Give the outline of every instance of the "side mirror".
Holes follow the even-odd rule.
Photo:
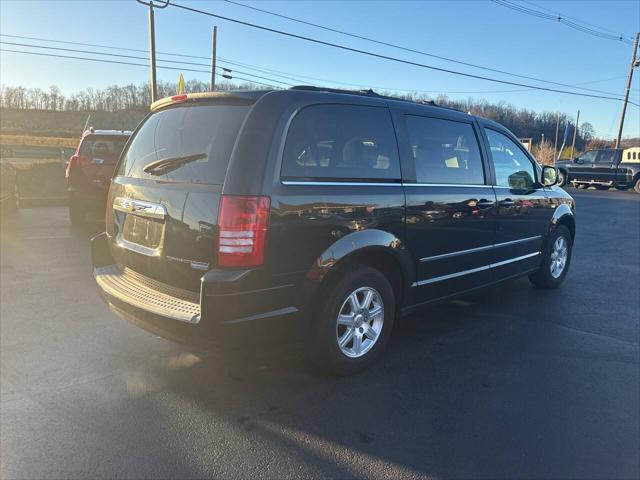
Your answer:
[[[582,159],[578,158],[577,158],[573,161],[578,164],[582,164],[584,163]]]
[[[556,167],[548,165],[542,167],[542,185],[545,187],[549,187],[557,184],[558,180],[558,171]]]

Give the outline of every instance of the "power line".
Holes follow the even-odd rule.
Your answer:
[[[563,14],[539,5],[527,0],[521,0],[522,3],[525,3],[535,7],[546,11],[552,13],[557,13],[558,16],[576,21],[576,22],[580,22],[590,26],[607,32],[616,35],[622,35],[617,32],[598,25]],[[632,40],[634,36],[625,36],[625,38]]]
[[[494,93],[514,93],[532,91],[528,88],[524,89],[496,90],[476,90],[454,91],[407,89],[392,87],[385,87],[345,82],[285,72],[226,59],[218,57],[221,63],[242,67],[304,84],[310,79],[326,83],[331,83],[358,88],[366,87],[384,91],[411,92],[430,94],[434,93],[445,94],[471,94]],[[77,53],[108,56],[141,60],[146,60],[147,57],[83,50],[4,41],[0,41],[0,43],[16,46],[54,50],[67,51]],[[64,44],[92,46],[111,49],[146,53],[146,50],[128,48],[109,45],[84,43],[5,34],[0,34],[5,37],[30,39]],[[234,72],[289,86],[293,86],[293,84],[243,71],[234,70]],[[162,59],[158,59],[158,62],[210,67],[208,63],[193,62]],[[584,82],[569,86],[577,88],[581,85],[607,81],[623,77],[614,77],[606,79]],[[180,56],[181,54],[176,53],[158,52],[164,55]],[[189,58],[202,58],[207,59],[209,58],[191,55],[183,55]],[[205,73],[205,71],[181,68],[185,71],[194,71]],[[223,67],[216,67],[222,70]]]
[[[51,50],[56,50],[87,54],[108,56],[113,57],[129,58],[134,59],[145,60],[147,58],[136,56],[101,52],[57,47],[53,47],[22,43],[12,42],[8,42],[0,40],[0,44],[6,44],[14,46],[37,48]],[[249,72],[237,71],[238,74],[247,75],[264,80],[276,82],[288,86],[295,86],[293,84],[253,74]],[[159,62],[178,64],[184,64],[198,66],[204,66],[209,67],[209,65],[200,63],[190,62],[185,62],[173,60],[164,60],[158,59]],[[223,66],[216,68],[224,70]]]
[[[561,23],[569,27],[587,34],[605,39],[620,41],[628,44],[632,44],[628,36],[617,34],[605,33],[601,27],[595,27],[601,29],[599,30],[586,26],[588,22],[580,22],[586,25],[581,25],[578,20],[559,13],[555,14],[549,14],[539,10],[535,10],[520,4],[507,0],[491,0],[496,4],[519,12],[525,14],[546,20],[550,20],[559,23]],[[537,7],[549,11],[551,10],[542,7]],[[529,2],[524,2],[532,5],[537,6]]]
[[[7,52],[41,56],[48,57],[74,59],[102,63],[106,63],[144,67],[148,68],[149,64],[143,64],[130,62],[93,58],[81,57],[48,53],[40,52],[21,51],[12,49],[0,48],[0,52]],[[200,70],[187,68],[163,66],[159,66],[156,68],[171,70],[186,71],[204,73],[210,73],[210,70]],[[233,79],[241,80],[251,83],[273,88],[273,85],[234,75]],[[215,75],[224,78],[222,74],[217,74]]]
[[[258,67],[253,65],[235,61],[228,60],[218,57],[219,60],[226,64],[239,66],[271,75],[278,76],[296,81],[304,82],[310,79],[319,81],[325,83],[332,83],[356,87],[362,87],[371,88],[380,91],[414,92],[419,93],[467,94],[504,93],[531,92],[531,89],[487,90],[474,90],[454,91],[432,90],[411,89],[392,87],[375,86],[367,84],[359,84],[326,79],[294,73],[289,73],[264,67]],[[573,84],[572,87],[576,87],[589,84],[606,82],[627,77],[623,75],[599,80],[595,80]],[[285,76],[286,75],[295,75],[295,77]]]
[[[622,99],[617,97],[589,94],[556,89],[508,81],[462,72],[452,70],[381,54],[321,40],[276,29],[259,25],[244,21],[211,13],[203,10],[174,3],[170,3],[171,6],[185,10],[224,20],[277,34],[339,49],[398,63],[410,65],[441,72],[498,83],[565,94],[584,97],[597,98],[621,101]]]
[[[227,3],[242,7],[305,25],[310,26],[331,32],[389,47],[412,53],[421,55],[475,68],[525,79],[566,87],[576,88],[581,90],[614,95],[610,92],[605,92],[587,88],[573,87],[567,84],[515,73],[462,61],[439,55],[372,38],[337,29],[275,12],[267,10],[232,0],[222,0]],[[173,4],[179,7],[179,5]]]
[[[218,57],[224,63],[235,64],[247,68],[272,74],[276,74],[271,72],[287,75],[278,75],[293,81],[308,82],[300,79],[308,79],[332,83],[339,85],[355,86],[358,84],[335,80],[331,80],[263,68],[256,68],[252,65]],[[5,37],[49,42],[56,43],[103,48],[107,49],[147,53],[149,50],[138,49],[101,44],[79,42],[75,41],[67,41],[38,37],[14,35],[0,33],[0,35]],[[374,86],[371,85],[368,87],[380,90],[391,90],[408,92],[431,93],[509,93],[523,91],[527,90],[498,90],[490,91],[486,90],[474,91],[452,91],[404,89]],[[615,96],[616,94],[611,92],[581,87],[578,85],[584,85],[592,83],[599,83],[601,80],[571,84],[548,81],[533,77],[521,76],[523,78],[527,78],[556,85]],[[170,52],[161,52],[156,52],[161,55],[173,56],[198,59],[210,60],[210,57]],[[202,66],[209,66],[209,64],[194,63],[186,62],[179,62],[181,63]],[[498,72],[502,72],[499,70],[489,69]],[[381,43],[372,39],[370,40],[379,43]],[[407,49],[409,52],[414,50]],[[426,56],[431,54],[424,53]],[[360,38],[356,34],[355,37]],[[247,6],[249,8],[256,8]],[[344,33],[346,35],[352,34]],[[525,87],[528,89],[532,87]]]
[[[14,35],[1,33],[0,36],[14,38],[49,42],[82,46],[94,47],[127,51],[144,53],[148,53],[148,50],[114,46],[102,44],[86,43],[74,41],[68,41],[38,37]],[[159,51],[156,53],[164,55],[209,60],[211,57],[191,55],[180,53],[159,52]]]

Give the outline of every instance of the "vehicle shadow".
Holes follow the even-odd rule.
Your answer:
[[[504,400],[495,389],[501,366],[507,364],[523,347],[524,338],[512,328],[513,316],[499,313],[529,302],[551,301],[547,292],[531,288],[526,279],[509,283],[511,299],[505,300],[503,291],[490,290],[430,307],[399,322],[385,355],[369,369],[353,377],[329,377],[318,372],[309,361],[303,343],[281,344],[254,337],[236,348],[206,352],[184,349],[180,355],[197,360],[182,368],[164,372],[165,388],[196,403],[210,419],[223,420],[242,435],[262,444],[276,445],[323,475],[336,477],[381,476],[379,468],[388,468],[388,476],[445,475],[478,476],[488,466],[482,457],[488,454],[487,444],[511,433],[496,405]],[[372,466],[370,471],[355,470],[361,468],[347,459],[354,454]],[[495,475],[504,459],[496,459],[486,473]],[[524,315],[523,321],[536,321],[535,315]],[[501,438],[499,443],[509,445],[508,438]],[[502,302],[503,309],[491,307]]]

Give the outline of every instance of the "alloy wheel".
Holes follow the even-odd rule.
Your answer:
[[[549,266],[551,275],[555,278],[559,278],[562,274],[566,265],[568,257],[568,243],[565,237],[559,236],[554,243],[550,259],[550,266]]]
[[[384,306],[381,295],[372,287],[361,287],[350,293],[341,305],[336,322],[336,338],[338,346],[344,355],[351,358],[358,358],[364,356],[376,343],[380,337],[384,322]]]

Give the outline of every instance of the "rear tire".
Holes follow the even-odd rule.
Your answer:
[[[86,210],[74,196],[69,196],[69,216],[70,222],[73,226],[78,227],[83,227],[86,223]]]
[[[312,342],[314,354],[314,360],[323,371],[337,375],[350,375],[362,370],[376,360],[386,347],[393,327],[395,315],[395,296],[390,283],[380,271],[366,266],[357,266],[350,269],[321,291],[314,325]]]
[[[529,276],[530,281],[536,286],[544,288],[556,288],[561,285],[566,277],[570,266],[573,242],[571,235],[567,227],[563,225],[558,225],[549,235],[546,240],[543,248],[541,266],[539,270]]]

